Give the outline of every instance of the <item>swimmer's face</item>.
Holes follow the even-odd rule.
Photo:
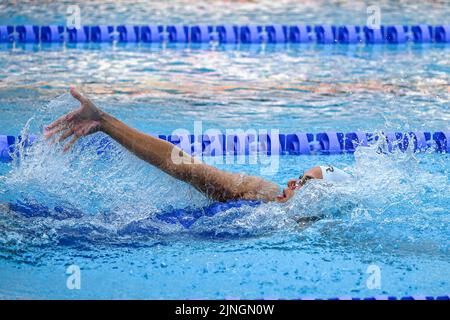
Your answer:
[[[283,189],[283,194],[277,197],[277,201],[280,202],[285,202],[294,196],[295,192],[295,190],[302,188],[307,182],[308,181],[312,179],[321,179],[322,175],[320,167],[314,167],[306,171],[297,179],[294,178],[289,180],[287,184],[287,188]]]

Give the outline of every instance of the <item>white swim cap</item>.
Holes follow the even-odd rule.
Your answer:
[[[347,173],[342,170],[337,168],[330,165],[326,166],[320,166],[322,173],[323,179],[327,181],[334,182],[341,182],[351,178],[351,175]]]

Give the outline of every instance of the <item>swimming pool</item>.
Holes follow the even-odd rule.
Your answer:
[[[96,142],[86,138],[65,156],[57,147],[38,141],[28,152],[27,157],[0,165],[0,202],[64,208],[58,212],[42,210],[31,216],[0,209],[0,298],[280,298],[396,295],[444,295],[450,292],[449,266],[450,206],[449,176],[450,164],[448,154],[378,153],[376,148],[360,148],[355,155],[280,156],[277,160],[276,173],[265,171],[261,163],[216,164],[221,168],[262,176],[281,185],[313,165],[330,163],[353,172],[356,182],[330,187],[315,180],[284,205],[271,204],[227,210],[213,216],[200,218],[190,228],[163,222],[155,217],[172,208],[202,207],[210,203],[200,193],[149,166],[118,147],[98,155]],[[76,106],[67,93],[68,86],[74,84],[81,87],[101,107],[137,129],[150,133],[167,134],[178,128],[194,130],[194,121],[201,121],[204,129],[277,129],[281,132],[364,131],[449,131],[449,45],[347,46],[292,45],[244,47],[240,49],[114,45],[91,44],[67,49],[57,46],[0,46],[0,134],[18,135],[22,130],[36,134],[51,120]],[[359,3],[351,8],[338,2],[300,5],[293,2],[231,4],[220,2],[190,6],[182,1],[169,5],[154,2],[149,5],[114,2],[104,4],[101,11],[88,2],[82,7],[85,24],[107,22],[114,18],[115,23],[145,23],[148,11],[156,11],[154,23],[236,21],[245,24],[249,21],[290,23],[300,14],[304,23],[364,23],[366,3]],[[385,23],[447,23],[448,5],[438,4],[405,4],[397,10],[385,10]],[[40,24],[61,23],[67,4],[49,4],[45,13],[30,5],[8,6],[0,16],[1,24],[35,23]],[[81,269],[81,290],[72,290],[67,287],[68,268],[75,265]],[[324,215],[324,220],[302,227],[294,221],[297,216]],[[385,1],[381,8],[393,8],[392,2]],[[380,283],[372,282],[374,274],[380,274]],[[416,15],[426,9],[429,15]]]

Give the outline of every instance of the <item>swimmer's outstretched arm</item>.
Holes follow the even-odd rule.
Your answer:
[[[277,199],[278,186],[270,182],[255,176],[249,176],[223,171],[201,162],[167,141],[142,133],[97,108],[89,99],[83,96],[72,87],[70,93],[81,103],[80,108],[63,116],[46,127],[45,136],[49,138],[60,132],[59,142],[73,136],[64,148],[65,152],[81,137],[99,131],[104,132],[139,157],[177,179],[187,182],[209,197],[218,201],[235,200],[239,199],[272,201]]]

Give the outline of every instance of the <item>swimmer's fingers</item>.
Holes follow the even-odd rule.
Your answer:
[[[64,150],[62,151],[66,152],[70,150],[70,149],[76,142],[79,138],[77,135],[74,135],[72,139],[64,146]]]
[[[89,100],[85,97],[78,91],[73,87],[71,87],[70,90],[71,95],[76,99],[82,104],[85,104],[89,102]]]
[[[58,139],[58,142],[62,142],[63,141],[69,137],[74,133],[72,129],[69,129],[67,130],[62,134],[61,135]]]
[[[66,116],[67,115],[64,115],[62,116],[50,124],[45,127],[46,131],[50,131],[55,128],[60,126],[65,122]]]
[[[48,139],[61,132],[67,129],[67,126],[65,125],[60,125],[57,127],[55,127],[52,129],[45,128],[44,135],[46,139]]]
[[[44,135],[47,139],[60,132],[64,130],[69,128],[73,122],[77,120],[79,112],[77,110],[69,113],[59,118],[49,125],[45,127]]]
[[[60,117],[56,120],[50,124],[45,127],[45,128],[48,132],[57,127],[63,126],[67,126],[67,123],[73,120],[74,120],[75,117],[77,113],[77,111],[73,111],[69,113]]]

